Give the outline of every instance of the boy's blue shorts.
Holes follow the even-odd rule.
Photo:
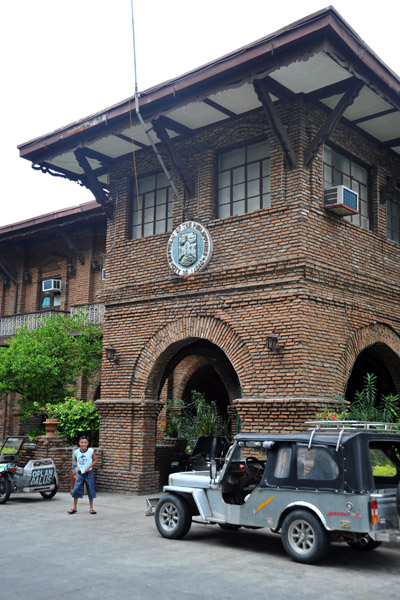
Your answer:
[[[72,494],[72,498],[83,498],[84,492],[84,484],[86,484],[87,493],[90,500],[96,498],[96,495],[94,479],[93,470],[91,470],[83,474],[79,472],[77,476],[74,488]]]

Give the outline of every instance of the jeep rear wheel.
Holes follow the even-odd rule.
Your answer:
[[[2,504],[6,503],[10,495],[11,491],[11,485],[9,480],[7,477],[1,476],[0,479],[0,504]]]
[[[185,500],[178,496],[168,494],[160,499],[157,505],[155,513],[155,520],[156,526],[159,532],[163,537],[171,539],[178,539],[184,537],[190,529],[192,518],[190,507]]]
[[[330,543],[327,533],[318,518],[309,512],[301,510],[298,510],[291,513],[284,519],[282,527],[282,541],[286,552],[294,561],[302,563],[311,564],[315,563],[323,559],[328,554]]]

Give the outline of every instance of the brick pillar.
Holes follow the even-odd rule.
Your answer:
[[[103,454],[102,468],[98,470],[97,482],[98,490],[141,493],[152,493],[160,490],[160,479],[159,472],[155,466],[156,432],[157,418],[163,404],[157,401],[110,399],[103,399],[96,402],[101,418],[99,446]]]
[[[235,405],[239,413],[242,433],[264,432],[277,433],[288,433],[298,431],[306,431],[307,427],[305,424],[306,421],[316,420],[316,414],[326,409],[340,412],[343,408],[343,403],[334,398],[318,397],[313,398],[305,397],[280,397],[278,398],[242,398],[235,400],[233,404]]]

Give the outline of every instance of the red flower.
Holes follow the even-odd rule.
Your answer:
[[[336,420],[336,414],[334,414],[331,416],[331,420]]]
[[[325,414],[326,413],[322,414],[322,418],[326,418],[328,416]]]

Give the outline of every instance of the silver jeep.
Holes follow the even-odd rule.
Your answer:
[[[308,432],[289,434],[238,434],[224,459],[217,459],[212,463],[209,471],[191,471],[171,474],[163,496],[158,501],[155,511],[156,526],[162,536],[174,539],[181,538],[188,533],[194,516],[200,522],[219,525],[222,529],[257,528],[267,527],[281,534],[283,545],[288,555],[297,562],[314,563],[321,560],[327,555],[331,541],[344,541],[355,549],[372,550],[385,541],[400,541],[400,435],[395,425],[374,423],[344,422],[313,422]]]

